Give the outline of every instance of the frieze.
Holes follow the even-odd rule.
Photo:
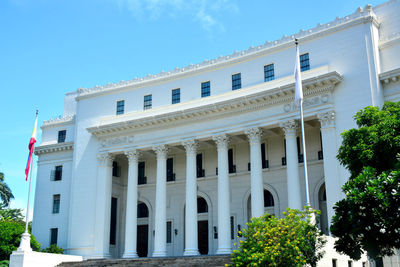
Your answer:
[[[132,144],[134,140],[134,137],[132,136],[124,136],[120,137],[117,137],[105,139],[102,139],[101,142],[102,147],[107,147],[119,145]]]
[[[329,102],[330,96],[329,94],[325,94],[321,96],[317,96],[310,98],[304,98],[303,105],[303,107],[308,107],[315,106],[320,104],[324,104]],[[286,112],[290,112],[294,111],[299,110],[299,108],[296,104],[292,103],[288,103],[283,106],[284,111]]]

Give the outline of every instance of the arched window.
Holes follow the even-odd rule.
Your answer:
[[[264,189],[264,194],[263,192],[264,198],[264,212],[265,212],[271,215],[275,215],[275,205],[274,198],[270,191]],[[247,205],[248,217],[248,221],[250,221],[251,215],[251,196],[250,194],[248,200]]]
[[[148,218],[149,216],[149,212],[146,204],[142,202],[140,202],[139,204],[138,202],[137,211],[137,218]]]
[[[264,190],[264,207],[273,207],[274,205],[274,199],[272,195],[268,190]]]
[[[201,197],[198,197],[197,200],[197,212],[200,213],[207,213],[208,211],[208,207],[207,203],[205,199]]]

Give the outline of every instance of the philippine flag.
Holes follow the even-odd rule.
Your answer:
[[[38,116],[38,112],[36,112],[36,117],[34,127],[32,134],[32,136],[29,142],[28,149],[29,147],[29,154],[27,163],[25,171],[26,176],[26,180],[28,180],[28,176],[30,167],[31,159],[33,155],[34,149],[34,145],[36,141],[37,125]]]

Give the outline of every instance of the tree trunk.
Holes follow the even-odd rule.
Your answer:
[[[383,259],[382,257],[378,257],[374,259],[375,263],[375,267],[384,267],[383,263]]]

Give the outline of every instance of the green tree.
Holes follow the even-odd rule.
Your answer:
[[[331,231],[338,239],[335,243],[335,249],[350,256],[354,259],[359,259],[363,250],[367,251],[368,255],[376,261],[377,266],[383,266],[382,257],[392,255],[395,249],[400,247],[400,213],[399,209],[400,187],[399,160],[397,156],[400,152],[400,103],[385,103],[382,109],[375,107],[368,107],[357,113],[355,117],[358,128],[346,131],[342,134],[343,140],[337,157],[342,164],[349,170],[351,175],[349,181],[342,187],[346,197],[335,204],[335,215],[332,219]]]
[[[8,260],[12,252],[16,250],[19,246],[22,233],[25,231],[25,223],[11,220],[7,219],[1,219],[0,222],[0,260]],[[31,246],[34,251],[40,251],[40,244],[38,243],[33,235],[31,235]]]
[[[14,197],[11,191],[11,190],[5,182],[4,179],[4,173],[0,172],[0,198],[3,203],[7,206],[9,205],[11,199],[15,198]]]
[[[10,219],[16,221],[23,221],[24,215],[23,217],[22,210],[23,209],[13,209],[6,207],[7,206],[3,203],[1,204],[0,202],[0,219]]]
[[[239,249],[232,252],[232,266],[303,266],[307,264],[315,267],[318,261],[324,255],[321,250],[326,241],[316,225],[310,222],[311,215],[316,213],[310,210],[302,211],[288,209],[283,218],[278,218],[267,214],[258,218],[254,218],[247,224],[248,228],[243,230],[242,233],[244,240],[240,241]]]

